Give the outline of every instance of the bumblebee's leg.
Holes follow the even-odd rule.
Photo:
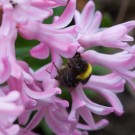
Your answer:
[[[58,80],[59,80],[59,76],[56,76],[55,79]],[[51,71],[50,73],[46,68],[46,70],[51,76]]]
[[[59,80],[59,77],[57,76],[54,78],[57,80]]]
[[[67,82],[68,87],[72,87],[73,86],[72,83],[71,79],[72,79],[70,75],[67,74],[65,77],[65,78]]]
[[[67,65],[71,70],[72,68],[72,67],[68,62]]]
[[[69,58],[69,61],[67,63],[68,67],[71,68],[73,67],[70,65],[74,65],[74,60],[73,62],[72,58]],[[71,64],[69,62],[70,60]]]

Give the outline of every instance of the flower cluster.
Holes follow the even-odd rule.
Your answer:
[[[102,18],[100,11],[95,11],[95,3],[91,0],[88,2],[81,13],[76,10],[76,0],[0,0],[0,12],[2,13],[2,17],[0,31],[0,124],[0,135],[33,135],[37,134],[32,131],[44,118],[45,121],[53,132],[58,135],[87,135],[87,131],[100,129],[104,127],[109,123],[105,118],[97,122],[94,121],[93,113],[97,115],[107,115],[113,112],[120,116],[124,111],[121,103],[117,96],[117,93],[123,92],[126,80],[133,88],[135,91],[135,82],[134,84],[135,73],[134,69],[135,65],[135,55],[134,51],[135,46],[131,46],[127,43],[134,40],[128,34],[135,26],[135,21],[131,21],[110,27],[111,28],[99,28]],[[80,52],[82,58],[92,65],[99,65],[110,69],[110,73],[100,76],[92,74],[89,80],[86,84],[80,84],[70,92],[72,100],[71,107],[68,101],[63,99],[59,95],[63,92],[60,88],[59,83],[55,78],[57,71],[61,66],[63,62],[62,57],[67,59],[73,57],[76,52]],[[15,42],[19,33],[24,39],[31,40],[36,40],[40,43],[30,50],[30,55],[35,58],[40,59],[45,59],[50,55],[52,60],[46,65],[35,71],[24,61],[16,58]],[[94,91],[98,93],[106,99],[110,106],[106,106],[95,103],[86,96],[84,89],[88,91]],[[119,52],[114,54],[103,54],[91,49],[89,49],[94,46],[102,46],[112,48],[118,48]],[[44,23],[44,21],[53,15],[53,9],[61,6],[65,6],[63,13],[59,16],[54,16],[51,24]],[[32,118],[30,119],[32,112],[36,112]],[[74,18],[74,25],[69,25]],[[81,116],[84,122],[79,121]]]

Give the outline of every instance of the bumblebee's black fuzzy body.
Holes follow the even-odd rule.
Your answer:
[[[58,70],[58,75],[54,78],[59,81],[60,85],[68,88],[74,88],[81,82],[83,84],[87,83],[87,82],[89,79],[91,75],[92,69],[90,64],[89,64],[81,58],[81,56],[79,52],[76,52],[76,53],[73,57],[68,60],[67,64],[63,66],[59,69]]]

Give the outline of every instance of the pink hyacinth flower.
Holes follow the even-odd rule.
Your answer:
[[[89,88],[89,89],[98,93],[102,96],[108,101],[106,102],[109,102],[114,109],[114,112],[118,115],[124,114],[123,113],[123,107],[121,103],[116,94],[122,92],[123,92],[124,88],[125,80],[123,79],[119,76],[116,74],[112,73],[107,75],[101,76],[92,75],[92,76],[88,82],[84,86],[83,84],[83,88]]]
[[[106,115],[114,111],[115,110],[111,107],[107,107],[100,105],[97,104],[93,102],[89,99],[87,98],[82,89],[82,87],[80,84],[78,87],[74,89],[71,93],[72,97],[72,108],[69,116],[69,120],[71,120],[77,122],[78,122],[79,119],[79,115],[83,118],[86,123],[86,125],[79,123],[77,123],[77,127],[80,129],[84,130],[88,129],[86,130],[94,130],[99,129],[107,125],[108,123],[108,121],[106,120],[101,120],[100,122],[96,123],[95,123],[92,115],[91,112],[99,115]]]
[[[130,47],[128,44],[129,41],[133,41],[133,39],[132,37],[128,35],[128,32],[135,28],[135,21],[126,22],[126,23],[113,26],[113,27],[101,29],[100,30],[99,26],[101,22],[102,16],[100,12],[98,11],[94,12],[95,8],[94,2],[93,1],[89,1],[84,8],[81,14],[77,11],[76,12],[75,17],[76,23],[79,27],[80,25],[80,34],[78,38],[78,42],[80,43],[82,47],[87,48],[94,46],[102,46],[116,48],[120,48],[126,50],[130,49]],[[129,28],[130,26],[130,30]]]
[[[82,55],[83,58],[85,59],[89,62],[95,65],[100,65],[106,67],[110,69],[114,72],[118,74],[118,75],[126,80],[130,83],[134,90],[135,90],[134,80],[135,76],[135,72],[134,70],[132,71],[133,67],[134,69],[135,63],[134,61],[135,57],[134,52],[125,51],[119,53],[113,54],[110,55],[106,54],[99,53],[95,51],[90,50],[85,52]],[[132,51],[134,50],[134,45],[132,48]]]
[[[32,130],[40,124],[41,120],[44,120],[52,131],[57,135],[88,135],[87,131],[96,130],[103,128],[109,123],[107,119],[102,119],[96,122],[92,114],[102,116],[107,115],[113,112],[118,115],[123,115],[123,107],[117,95],[117,93],[123,92],[126,79],[131,85],[135,89],[134,79],[135,75],[134,67],[135,67],[134,47],[129,46],[128,42],[133,40],[133,38],[127,34],[135,27],[135,21],[131,21],[108,28],[99,28],[102,18],[102,14],[98,11],[95,12],[95,5],[93,1],[89,1],[84,8],[81,14],[76,10],[76,0],[0,0],[0,8],[3,12],[2,17],[2,23],[0,31],[0,63],[1,61],[0,70],[0,135],[37,135]],[[99,76],[92,74],[90,78],[86,84],[79,83],[77,87],[69,90],[72,100],[70,110],[70,103],[58,96],[63,92],[59,87],[59,83],[55,78],[62,64],[62,57],[69,59],[73,57],[76,52],[80,52],[82,58],[92,65],[99,65],[110,69],[112,72],[108,74]],[[50,54],[52,60],[47,64],[35,71],[25,61],[17,60],[16,56],[15,43],[19,33],[24,39],[31,40],[36,40],[40,42],[30,50],[30,55],[35,58],[42,59],[46,59]],[[119,48],[125,51],[113,54],[104,54],[91,50],[86,50],[89,48],[94,46],[100,46],[116,48]],[[85,94],[84,90],[93,91],[100,95],[109,103],[107,106],[94,102]],[[60,6],[65,6],[63,13],[59,16],[54,16],[51,24],[44,23],[44,21],[53,15],[53,9]],[[69,26],[74,17],[75,19],[75,25]],[[17,118],[18,124],[13,124]],[[25,128],[20,128],[19,124],[24,127]],[[83,122],[79,120],[81,116]],[[31,119],[31,117],[34,111],[34,115]]]
[[[14,0],[8,1],[10,0],[2,0],[1,3],[3,11],[6,14],[9,10],[12,15],[12,17],[17,24],[24,24],[29,20],[39,21],[41,22],[45,19],[52,15],[53,12],[51,8],[47,8],[41,9],[35,6],[33,6],[31,1],[27,0],[23,1],[25,0]]]
[[[23,112],[23,108],[24,109],[22,105],[20,105],[15,101],[19,100],[20,96],[20,94],[16,91],[9,92],[6,96],[5,93],[2,92],[2,90],[1,88],[0,95],[0,134],[5,135],[3,134],[10,135],[17,135],[20,129],[19,125],[15,124],[12,123],[17,119],[17,117]]]
[[[32,0],[32,5],[42,8],[52,8],[60,6],[65,6],[67,4],[68,0]]]
[[[4,64],[1,64],[0,77],[1,78],[0,81],[1,83],[5,81],[9,78],[10,75],[14,77],[19,78],[23,75],[23,76],[28,82],[32,82],[33,81],[32,77],[25,72],[22,68],[19,63],[16,59],[15,48],[15,41],[17,37],[17,31],[16,26],[17,24],[15,20],[14,19],[14,13],[11,4],[7,1],[6,0],[3,6],[3,12],[4,12],[3,16],[2,23],[0,31],[0,49],[1,47],[0,61]]]
[[[36,107],[33,108],[38,111],[26,127],[25,130],[25,132],[30,131],[39,124],[39,122],[43,119],[41,118],[45,118],[45,120],[48,125],[52,130],[55,133],[60,135],[64,134],[68,135],[72,132],[73,132],[75,126],[72,126],[75,124],[68,120],[68,114],[65,108],[69,107],[68,106],[68,102],[64,100],[60,99],[54,96],[57,94],[60,94],[61,90],[58,88],[56,86],[57,82],[50,78],[49,80],[49,76],[47,79],[44,75],[45,80],[44,81],[44,92],[39,92],[33,91],[27,88],[25,88],[26,94],[33,99],[37,101],[37,103]],[[40,81],[42,77],[40,75],[39,77]],[[49,74],[50,77],[50,74],[48,73],[46,71],[46,75]],[[38,76],[39,72],[35,75]],[[50,85],[45,85],[45,84],[49,84]]]
[[[34,21],[30,21],[25,25],[20,25],[19,24],[18,29],[21,35],[27,39],[34,39],[40,41],[40,44],[33,48],[30,52],[32,56],[38,58],[43,59],[47,57],[48,57],[49,53],[50,52],[52,56],[52,62],[55,62],[55,65],[59,68],[61,65],[62,61],[60,56],[67,57],[65,58],[73,57],[73,56],[79,47],[80,46],[76,40],[76,35],[77,37],[78,30],[76,26],[73,26],[65,28],[71,21],[74,15],[75,10],[76,6],[76,0],[70,0],[67,5],[62,15],[55,21],[51,24],[42,24],[38,22]],[[53,64],[50,72],[51,72],[53,77],[56,75],[56,67],[55,69]],[[42,55],[41,52],[40,52],[42,49]]]
[[[104,119],[95,124],[95,122],[93,118],[92,113],[94,113],[98,115],[106,115],[112,112],[114,112],[118,115],[124,114],[123,113],[123,107],[120,101],[116,95],[115,93],[118,93],[123,91],[124,90],[124,86],[125,80],[113,73],[111,74],[110,74],[102,76],[98,76],[92,75],[92,76],[88,82],[84,85],[83,86],[81,85],[77,86],[76,88],[71,91],[72,101],[72,108],[69,116],[69,120],[71,120],[75,122],[78,122],[76,127],[82,130],[95,130],[100,129],[107,125],[108,123],[108,121]],[[93,102],[86,96],[82,87],[85,88],[90,89],[100,94],[110,103],[112,107],[108,107],[97,104]],[[86,124],[79,123],[79,116],[81,116],[85,122]]]

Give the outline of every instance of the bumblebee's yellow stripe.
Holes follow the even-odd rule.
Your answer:
[[[89,63],[87,69],[87,70],[76,77],[77,79],[84,80],[86,79],[91,75],[92,71],[92,67]]]

